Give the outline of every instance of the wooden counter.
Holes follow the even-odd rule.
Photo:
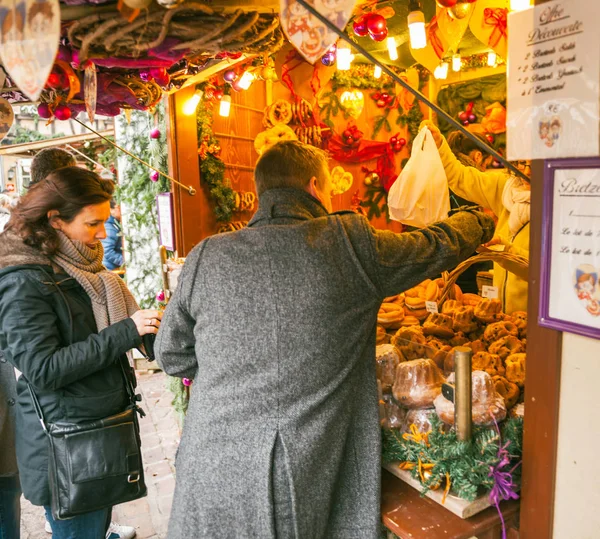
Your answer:
[[[419,492],[387,471],[382,469],[382,517],[384,525],[397,536],[403,539],[470,539],[474,537],[478,539],[500,539],[502,535],[502,529],[500,519],[496,508],[492,507],[471,518],[464,520],[456,516],[428,498],[421,497]],[[506,524],[508,539],[518,539],[519,500],[506,502],[502,502],[501,506]]]

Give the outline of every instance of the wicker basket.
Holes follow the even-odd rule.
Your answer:
[[[521,278],[526,280],[527,278],[529,263],[527,259],[521,256],[509,253],[487,250],[486,252],[478,254],[460,263],[453,271],[449,273],[445,279],[445,285],[438,303],[440,307],[449,298],[459,276],[468,268],[472,265],[480,262],[491,261],[501,266],[508,271],[515,274]]]

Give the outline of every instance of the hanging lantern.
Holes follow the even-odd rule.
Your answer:
[[[350,69],[352,60],[352,52],[350,46],[345,42],[341,42],[337,48],[337,69],[341,71],[346,71]]]
[[[427,45],[427,40],[425,28],[425,19],[424,14],[417,0],[411,0],[409,7],[408,23],[410,43],[410,47],[415,50],[425,48]]]
[[[379,79],[380,78],[382,74],[382,70],[380,66],[379,65],[375,65],[374,67],[373,76],[375,79]]]

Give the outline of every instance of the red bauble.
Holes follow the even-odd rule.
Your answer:
[[[49,105],[46,103],[40,103],[37,108],[37,112],[40,117],[44,119],[48,119],[52,117],[52,112]]]
[[[375,13],[370,14],[366,15],[366,24],[368,31],[371,36],[380,34],[385,31],[387,34],[387,24],[385,19],[382,15]]]
[[[398,143],[403,146],[405,146],[407,143],[406,139],[402,138],[400,138],[399,140],[398,138]]]
[[[58,106],[57,106],[54,113],[55,116],[58,120],[65,121],[70,119],[72,115],[72,111],[71,110],[67,105],[62,104]]]
[[[454,6],[457,4],[457,0],[436,0],[436,4],[441,8],[449,8]]]
[[[160,130],[157,128],[153,128],[150,132],[150,138],[155,140],[160,138],[161,134]]]
[[[372,95],[374,96],[372,96],[375,101],[377,101],[381,99],[381,93],[377,92]]]
[[[474,107],[474,103],[473,102],[469,102],[466,108],[466,112],[469,114],[471,113]]]
[[[385,100],[381,99],[378,99],[376,103],[377,107],[382,108],[384,108],[386,106],[387,102]]]
[[[60,74],[55,72],[51,72],[47,79],[46,86],[47,86],[53,89],[57,89],[61,88],[62,84],[61,83],[61,78]]]
[[[369,32],[370,38],[377,42],[379,42],[383,41],[387,38],[388,34],[388,31],[386,27],[381,33],[377,33],[377,34]]]
[[[152,182],[156,182],[159,180],[160,176],[158,172],[154,170],[150,173],[150,179]]]
[[[366,17],[362,16],[354,21],[353,26],[353,30],[355,35],[359,37],[364,37],[368,35],[369,31],[367,26]]]
[[[469,119],[465,120],[462,122],[464,126],[468,126],[469,124],[469,120],[467,120]]]
[[[489,143],[492,144],[495,142],[495,138],[493,134],[485,134],[486,138]]]
[[[462,122],[468,121],[469,113],[465,111],[461,111],[458,115],[459,120]]]

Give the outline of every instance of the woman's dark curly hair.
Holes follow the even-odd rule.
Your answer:
[[[114,189],[114,183],[110,180],[103,179],[93,172],[74,166],[57,169],[42,181],[32,186],[27,193],[20,200],[13,210],[7,228],[13,231],[20,236],[25,244],[38,249],[43,253],[49,256],[55,254],[58,248],[58,238],[56,230],[51,226],[47,215],[51,211],[56,210],[60,218],[66,222],[72,222],[85,206],[100,204],[111,200]]]

